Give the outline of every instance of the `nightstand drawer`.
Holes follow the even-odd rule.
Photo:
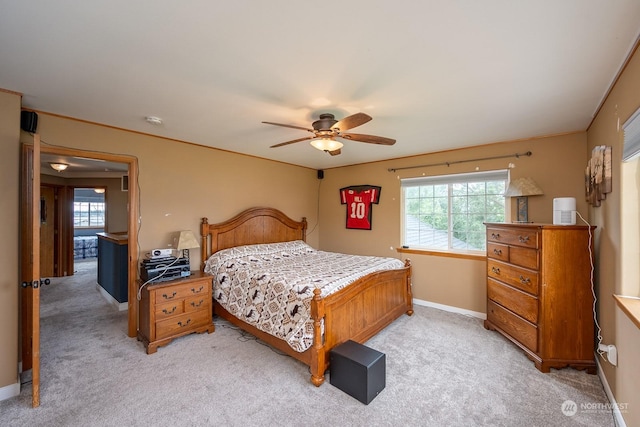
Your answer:
[[[487,297],[491,300],[495,302],[535,324],[538,322],[538,299],[529,294],[510,287],[492,279],[487,279]]]
[[[537,350],[537,327],[524,319],[518,316],[490,300],[487,302],[487,320],[525,346],[535,353]]]
[[[204,310],[208,309],[208,301],[212,296],[207,293],[206,295],[191,297],[185,299],[185,303],[184,312],[191,312],[200,310]]]
[[[212,320],[209,316],[208,311],[204,310],[192,312],[187,313],[160,321],[157,322],[156,327],[156,339],[160,339],[172,336],[201,325],[206,325],[207,322],[212,323]]]
[[[164,318],[181,314],[185,312],[184,305],[184,300],[180,299],[180,300],[157,304],[155,310],[156,320],[160,320]]]
[[[487,275],[498,280],[534,295],[538,295],[539,281],[539,277],[538,272],[518,267],[498,261],[487,259]]]
[[[199,281],[194,283],[187,283],[182,285],[163,288],[155,290],[156,303],[160,303],[198,295],[207,294],[210,292],[206,282]]]

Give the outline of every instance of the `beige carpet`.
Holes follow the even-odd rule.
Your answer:
[[[94,266],[83,262],[74,278],[56,279],[42,290],[42,334],[41,407],[30,409],[31,384],[24,384],[20,396],[0,402],[0,424],[4,426],[222,426],[274,425],[435,426],[614,426],[612,413],[602,410],[582,410],[580,405],[608,403],[598,377],[570,369],[543,374],[514,346],[496,333],[484,330],[481,320],[418,306],[414,317],[403,316],[366,344],[386,354],[386,388],[367,406],[329,384],[329,373],[325,385],[317,388],[310,384],[308,369],[300,363],[275,351],[216,318],[216,333],[184,337],[148,356],[140,342],[126,336],[127,314],[116,310],[96,291]],[[566,399],[576,402],[579,411],[573,416],[564,415],[560,407]]]

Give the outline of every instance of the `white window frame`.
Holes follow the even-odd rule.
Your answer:
[[[92,201],[94,202],[86,201],[74,201],[74,228],[80,229],[99,228],[104,228],[106,224],[106,203],[103,201]],[[85,212],[85,209],[76,209],[79,207],[86,207],[86,211],[88,225],[76,225],[76,213],[80,211],[81,212]],[[102,220],[102,223],[96,223],[92,224],[92,212],[101,212],[101,214],[97,217]],[[99,209],[91,209],[97,207],[95,206],[99,206]]]
[[[423,177],[401,179],[401,235],[403,247],[433,251],[464,253],[485,253],[485,249],[464,249],[456,248],[456,244],[452,227],[453,223],[452,205],[453,199],[453,184],[486,182],[495,181],[504,181],[505,191],[509,180],[509,169],[505,170],[499,170]],[[407,229],[405,208],[406,204],[405,195],[408,188],[424,186],[430,186],[433,185],[448,185],[447,202],[447,241],[446,248],[416,244],[412,242],[407,242]],[[494,218],[485,218],[483,222],[502,222],[506,220],[508,210],[506,200],[502,217]]]

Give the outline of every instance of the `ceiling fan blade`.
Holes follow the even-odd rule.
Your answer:
[[[328,151],[327,151],[331,156],[335,156],[341,154],[341,149],[336,149],[338,150]]]
[[[303,130],[308,131],[313,133],[314,131],[315,130],[299,126],[284,124],[277,123],[264,121],[261,123],[267,124],[285,127],[290,128]]]
[[[345,139],[350,140],[369,143],[384,145],[391,145],[395,144],[396,140],[384,137],[376,136],[372,135],[358,134],[348,133],[350,134],[341,134],[340,137]]]
[[[291,144],[299,142],[316,138],[314,134],[313,136],[303,137],[305,138],[300,138],[293,140],[281,143],[272,146],[269,148],[275,148]]]
[[[357,113],[350,116],[344,118],[333,125],[330,129],[338,129],[341,131],[343,131],[359,126],[372,120],[372,117],[364,113]]]

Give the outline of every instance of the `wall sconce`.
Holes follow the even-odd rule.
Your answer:
[[[543,192],[533,179],[527,177],[525,178],[518,178],[510,182],[508,187],[503,197],[517,197],[517,222],[521,222],[525,223],[528,222],[528,196],[543,195]]]
[[[67,169],[68,168],[68,164],[60,163],[50,163],[50,166],[55,170],[59,172],[61,172]]]
[[[94,192],[100,194],[104,194],[105,192],[105,188],[94,188]]]
[[[176,248],[177,251],[182,251],[182,258],[186,258],[189,259],[189,249],[198,248],[200,247],[199,243],[195,236],[191,230],[179,231],[178,242]]]

